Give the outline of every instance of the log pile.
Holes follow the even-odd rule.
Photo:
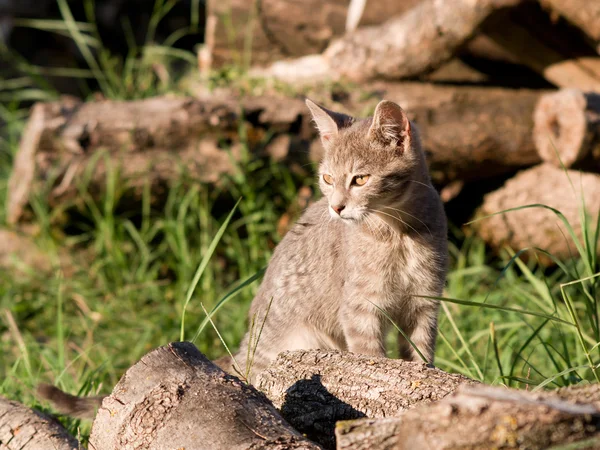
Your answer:
[[[150,185],[153,199],[161,199],[167,187],[186,178],[216,184],[224,174],[231,172],[244,147],[260,157],[269,156],[299,168],[319,159],[323,152],[300,96],[284,94],[268,84],[271,77],[310,85],[306,88],[329,108],[356,115],[370,110],[382,98],[399,103],[420,128],[432,178],[447,205],[451,221],[455,205],[471,205],[470,217],[481,217],[527,204],[545,203],[564,213],[578,234],[581,227],[576,207],[584,204],[590,217],[598,215],[597,189],[600,182],[600,94],[599,11],[596,3],[561,0],[462,0],[450,3],[431,0],[375,1],[348,19],[350,0],[303,1],[279,0],[218,2],[207,1],[205,45],[198,56],[202,70],[234,63],[253,67],[251,72],[268,80],[260,96],[241,92],[235,87],[208,92],[205,87],[192,88],[190,97],[160,97],[128,102],[102,100],[88,104],[69,98],[34,106],[15,161],[8,191],[7,222],[18,227],[30,218],[28,203],[32,196],[44,195],[51,206],[81,203],[81,184],[93,198],[104,192],[109,170],[127,181],[120,198],[138,201],[144,188]],[[571,257],[574,244],[570,236],[565,237],[556,218],[537,208],[484,219],[476,228],[493,249],[539,247],[561,259]],[[577,189],[579,175],[561,169],[584,170],[583,197]],[[323,80],[341,80],[333,92]],[[533,232],[541,226],[546,234]],[[316,7],[324,14],[312,14]],[[361,85],[346,84],[349,79]],[[240,124],[246,132],[240,137]]]
[[[462,376],[449,374],[424,364],[356,355],[351,353],[313,350],[282,353],[259,379],[257,389],[224,372],[208,360],[191,343],[177,342],[154,350],[129,369],[100,407],[93,424],[89,447],[98,450],[129,448],[294,449],[391,449],[433,448],[446,449],[497,448],[527,448],[538,449],[570,444],[587,445],[595,449],[600,441],[600,392],[596,384],[534,394],[506,388],[485,386]],[[7,448],[45,448],[53,438],[56,448],[73,448],[73,440],[57,427],[51,438],[48,434],[49,421],[39,420],[29,426],[40,434],[41,446]],[[13,425],[18,418],[0,414],[0,435],[10,428],[13,435],[18,434]],[[3,402],[30,415],[38,414],[12,402]]]

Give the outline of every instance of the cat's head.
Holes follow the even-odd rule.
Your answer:
[[[361,221],[371,213],[384,217],[403,205],[409,198],[413,182],[422,183],[424,163],[416,130],[401,107],[390,101],[381,101],[377,106],[372,118],[358,119],[330,111],[307,99],[307,103],[320,134],[325,153],[319,169],[319,184],[324,195],[328,198],[331,218],[349,221]]]

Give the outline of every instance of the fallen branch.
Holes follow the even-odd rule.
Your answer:
[[[600,441],[600,411],[591,405],[578,405],[558,399],[551,393],[533,394],[504,388],[479,385],[460,388],[457,393],[440,401],[404,412],[396,417],[381,419],[365,419],[339,423],[336,428],[337,450],[363,450],[431,448],[440,449],[511,448],[544,449],[555,445],[586,442],[590,446],[585,448],[596,448]]]
[[[384,358],[376,358],[345,352],[314,350],[281,353],[268,369],[259,376],[258,386],[281,412],[284,418],[298,430],[326,447],[332,447],[335,423],[340,420],[356,419],[361,417],[378,418],[394,415],[423,403],[434,402],[450,394],[459,386],[476,382],[460,375],[450,374],[423,364]]]
[[[543,164],[521,172],[506,182],[503,187],[485,196],[483,204],[478,213],[480,217],[498,213],[508,209],[534,204],[545,205],[561,212],[572,227],[576,236],[581,240],[582,236],[582,227],[580,221],[580,210],[583,200],[588,217],[596,218],[600,211],[600,196],[596,195],[600,190],[600,175],[557,168],[549,164]],[[561,261],[578,256],[578,251],[560,218],[553,212],[543,207],[536,207],[517,210],[496,215],[483,219],[476,223],[480,236],[496,251],[508,246],[517,251],[521,249],[536,247],[547,251]],[[544,263],[553,264],[552,260],[537,251],[537,255]]]
[[[76,450],[80,448],[78,441],[73,437],[55,420],[39,412],[28,408],[17,402],[8,400],[0,397],[0,448],[4,450],[37,450],[44,449],[67,450]]]
[[[177,342],[157,349],[149,353],[127,371],[114,389],[111,395],[104,400],[94,422],[90,439],[90,448],[98,450],[114,450],[126,448],[193,448],[228,449],[238,448],[249,449],[319,449],[318,445],[311,443],[283,420],[269,400],[252,387],[225,373],[206,358],[192,344]]]
[[[577,168],[590,171],[600,171],[600,95],[595,93],[585,93],[579,90],[571,89],[565,89],[554,93],[543,95],[537,105],[534,114],[534,127],[533,136],[539,154],[542,159],[558,167]]]

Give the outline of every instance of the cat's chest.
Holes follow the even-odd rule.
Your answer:
[[[405,237],[401,239],[386,241],[379,241],[366,238],[357,239],[349,246],[348,259],[349,275],[379,290],[386,296],[400,294],[401,292],[412,291],[426,272],[427,248],[409,237]]]

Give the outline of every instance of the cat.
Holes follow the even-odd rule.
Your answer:
[[[242,340],[239,353],[233,358],[223,358],[215,362],[229,373],[243,376],[249,382],[255,382],[258,376],[281,351],[307,349],[337,349],[379,357],[386,356],[385,337],[392,319],[411,340],[417,350],[400,334],[399,341],[400,357],[414,361],[424,359],[433,365],[437,329],[438,301],[426,298],[441,296],[445,281],[448,257],[447,224],[442,202],[432,185],[417,129],[400,106],[390,101],[380,101],[372,117],[361,120],[331,111],[307,99],[307,104],[320,135],[325,154],[319,167],[319,185],[324,197],[309,207],[276,248],[262,282],[250,308],[251,329]],[[77,409],[75,397],[60,397],[61,390],[44,384],[40,392],[68,414],[81,413],[83,404]]]

